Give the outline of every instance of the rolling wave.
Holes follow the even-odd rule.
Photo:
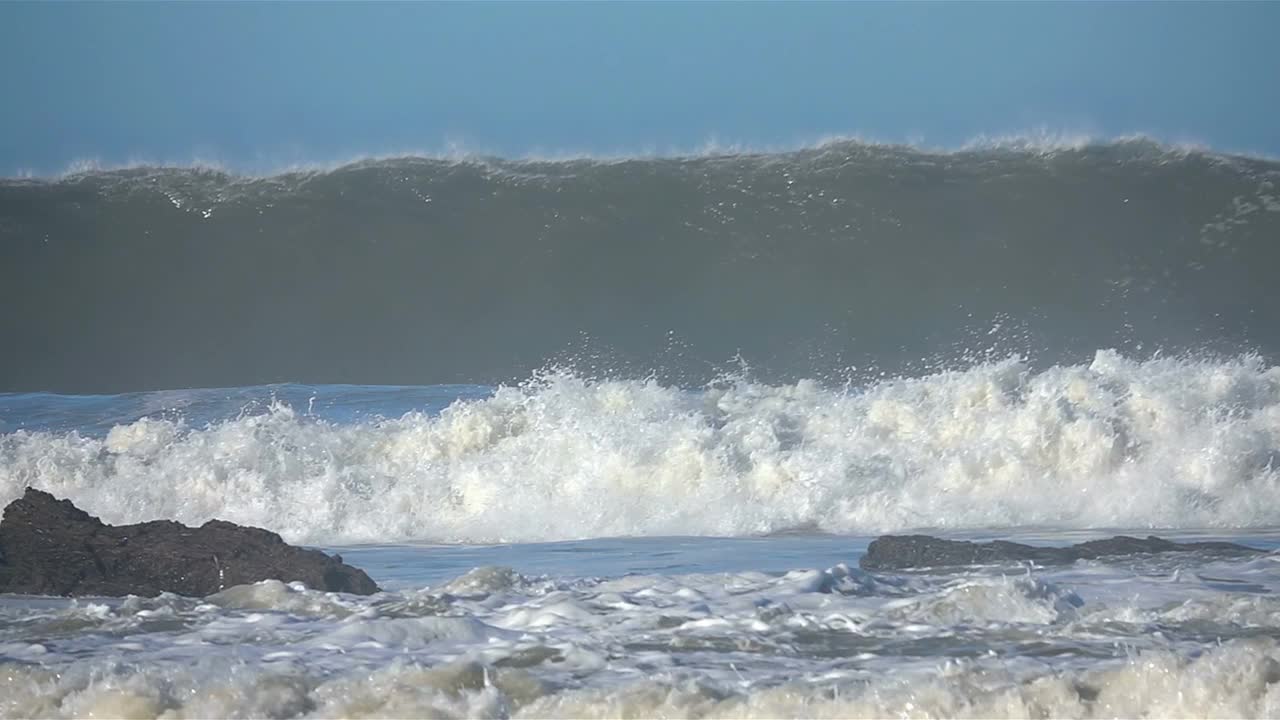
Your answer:
[[[585,374],[658,378],[684,387],[706,382],[735,357],[769,382],[846,377],[849,369],[918,373],[1017,351],[1038,367],[1086,361],[1097,347],[1116,347],[1131,355],[1189,350],[1274,355],[1280,344],[1274,269],[1280,262],[1280,164],[1266,159],[1219,155],[1132,139],[1107,143],[994,141],[947,153],[843,140],[785,153],[710,153],[685,157],[544,160],[396,157],[262,177],[238,176],[214,169],[137,167],[84,172],[59,178],[0,180],[0,339],[0,390],[112,391],[288,382],[378,384],[495,383],[523,378],[552,360]]]

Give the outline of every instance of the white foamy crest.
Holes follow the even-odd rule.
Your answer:
[[[630,535],[743,535],[805,526],[840,532],[874,532],[926,527],[1252,527],[1280,525],[1280,370],[1251,357],[1225,361],[1174,359],[1135,361],[1104,350],[1090,364],[1033,371],[1016,359],[845,391],[810,382],[774,387],[742,381],[695,393],[644,381],[591,381],[565,374],[499,390],[488,399],[456,403],[437,417],[412,412],[396,420],[337,425],[299,416],[287,406],[193,430],[179,422],[151,419],[116,427],[103,438],[25,431],[0,436],[0,502],[8,502],[29,485],[69,498],[112,523],[170,517],[193,525],[215,517],[275,529],[290,539],[333,543],[419,539],[483,542]]]
[[[1074,129],[1040,126],[1010,132],[978,134],[960,142],[915,136],[892,138],[856,132],[838,132],[810,135],[780,141],[764,142],[713,135],[693,144],[669,144],[611,148],[535,147],[519,153],[504,153],[494,146],[472,140],[450,139],[438,144],[392,148],[327,157],[300,158],[296,152],[261,155],[233,162],[214,152],[194,152],[188,157],[136,157],[108,160],[93,156],[76,159],[55,170],[22,167],[5,170],[0,179],[38,179],[57,181],[89,175],[132,170],[190,170],[222,173],[244,180],[321,175],[353,167],[414,160],[472,164],[581,163],[609,164],[649,160],[783,156],[850,145],[882,149],[897,149],[938,156],[996,150],[1044,156],[1127,143],[1145,143],[1172,157],[1200,154],[1219,159],[1241,157],[1275,161],[1275,156],[1251,148],[1215,147],[1198,140],[1139,132],[1108,135]]]

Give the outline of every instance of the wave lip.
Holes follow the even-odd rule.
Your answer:
[[[942,157],[1000,151],[1040,156],[1112,147],[1141,147],[1172,156],[1194,154],[1227,158],[1233,157],[1260,160],[1277,160],[1263,153],[1219,149],[1198,141],[1165,139],[1137,132],[1107,137],[1090,133],[1040,128],[1022,132],[980,134],[958,144],[949,145],[915,141],[883,141],[856,134],[827,134],[807,142],[762,144],[710,140],[694,147],[672,147],[634,152],[619,151],[609,152],[566,151],[505,155],[454,143],[434,152],[420,149],[359,154],[322,161],[293,160],[254,170],[214,157],[195,156],[188,160],[158,160],[137,157],[122,161],[108,161],[98,157],[77,158],[60,171],[41,174],[29,168],[18,169],[0,181],[58,181],[87,176],[144,170],[190,171],[222,174],[247,179],[267,179],[281,176],[325,174],[352,168],[420,161],[465,164],[613,164],[645,161],[783,157],[791,155],[852,150],[900,152]]]

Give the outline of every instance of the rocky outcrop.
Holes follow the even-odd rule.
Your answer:
[[[1121,536],[1063,547],[1040,547],[1005,541],[980,543],[948,540],[922,535],[883,536],[873,541],[860,561],[860,567],[867,570],[884,570],[1027,562],[1042,564],[1068,564],[1076,561],[1117,556],[1148,555],[1177,552],[1198,552],[1230,556],[1261,554],[1266,551],[1226,542],[1201,542],[1177,543],[1152,536],[1145,539]]]
[[[163,592],[202,597],[232,586],[266,580],[299,581],[312,589],[370,595],[380,590],[365,572],[343,563],[340,557],[288,545],[276,533],[213,519],[196,529],[171,521],[156,521],[124,526],[110,526],[76,507],[68,500],[59,500],[47,493],[30,488],[6,508],[0,526],[0,593],[72,596],[95,595],[115,596],[130,595],[154,596]]]

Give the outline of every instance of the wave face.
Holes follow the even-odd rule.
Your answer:
[[[631,535],[745,535],[801,529],[857,534],[923,528],[1263,527],[1280,525],[1280,369],[1252,357],[1220,362],[1165,358],[1138,362],[1108,350],[1086,365],[1056,366],[1039,372],[1014,359],[911,379],[887,380],[859,388],[831,389],[809,380],[781,386],[734,380],[693,392],[648,381],[591,381],[562,373],[455,402],[439,413],[409,412],[396,419],[323,420],[280,404],[199,427],[153,415],[90,435],[56,430],[19,430],[0,435],[0,503],[7,503],[29,484],[66,497],[116,523],[167,517],[194,525],[214,517],[277,530],[291,540],[330,543],[430,540],[485,543]]]
[[[771,383],[828,376],[854,366],[897,373],[967,357],[979,346],[1028,354],[1038,366],[1083,361],[1099,346],[1127,351],[1250,348],[1270,357],[1280,346],[1275,268],[1280,266],[1280,165],[1272,161],[1171,150],[1143,140],[1046,149],[1012,147],[941,153],[844,141],[790,153],[608,161],[372,160],[329,170],[250,179],[202,169],[142,168],[84,173],[57,179],[0,180],[0,339],[0,389],[87,392],[285,382],[406,384],[485,383],[521,378],[558,357],[579,372],[648,373],[687,387],[713,377],[735,356]]]

